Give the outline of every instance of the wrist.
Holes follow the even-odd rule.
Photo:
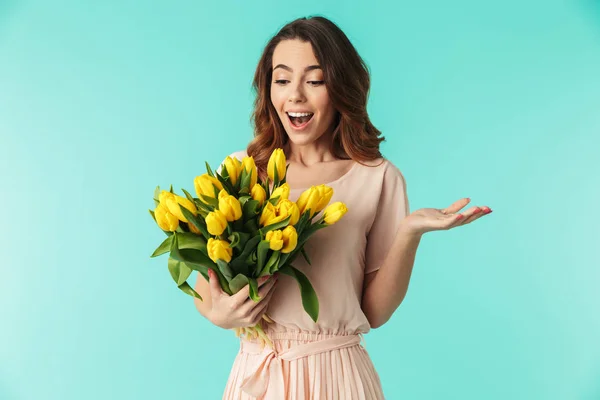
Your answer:
[[[405,220],[401,221],[398,231],[398,236],[400,236],[416,240],[420,240],[423,235],[426,232],[422,232],[418,230],[411,226],[411,224],[407,223],[405,218]]]

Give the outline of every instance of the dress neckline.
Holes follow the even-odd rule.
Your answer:
[[[353,160],[351,168],[345,173],[336,179],[325,183],[316,184],[311,186],[317,186],[321,184],[327,185],[328,186],[339,183],[347,178],[353,171],[357,166],[359,163]],[[296,188],[290,187],[290,192],[297,191],[304,191],[310,189],[311,185],[307,187]]]

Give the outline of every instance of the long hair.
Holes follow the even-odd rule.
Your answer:
[[[380,131],[374,127],[369,118],[366,107],[370,86],[370,77],[368,67],[344,33],[336,24],[324,17],[316,16],[307,18],[299,18],[287,24],[268,42],[258,63],[253,80],[253,89],[256,94],[252,116],[254,127],[254,138],[247,147],[247,153],[254,158],[260,176],[264,178],[269,157],[275,148],[283,148],[289,139],[270,98],[270,92],[272,80],[272,64],[274,50],[281,41],[297,39],[310,43],[323,72],[326,88],[336,114],[332,152],[337,158],[354,160],[358,162],[373,160],[381,157],[378,144],[385,140]]]

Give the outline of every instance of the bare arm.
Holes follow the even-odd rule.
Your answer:
[[[210,290],[210,285],[200,273],[198,273],[197,279],[195,287],[195,291],[202,297],[203,301],[201,301],[194,297],[194,302],[197,309],[200,313],[210,321],[210,311],[212,308],[212,300]]]
[[[363,287],[362,308],[372,328],[378,328],[388,321],[403,300],[407,292],[418,246],[422,236],[406,229],[402,223],[392,246],[380,269],[366,275]]]

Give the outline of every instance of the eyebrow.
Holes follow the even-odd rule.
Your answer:
[[[293,72],[293,69],[283,64],[279,64],[273,68],[273,71],[278,68],[281,68],[290,72]],[[306,72],[318,69],[320,69],[322,68],[318,65],[312,65],[307,67],[303,70]]]

